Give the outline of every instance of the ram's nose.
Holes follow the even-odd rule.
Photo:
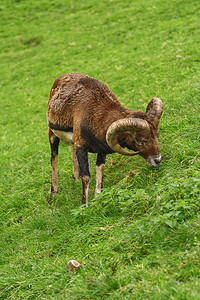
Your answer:
[[[148,157],[147,161],[150,165],[154,167],[158,167],[158,166],[161,162],[161,155],[159,155],[155,157],[150,156],[152,157]]]
[[[155,158],[155,160],[156,164],[160,164],[161,162],[161,155],[159,155],[159,156]]]

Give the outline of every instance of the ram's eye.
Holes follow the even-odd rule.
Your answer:
[[[146,144],[146,142],[144,141],[136,141],[135,140],[136,144],[141,146]]]

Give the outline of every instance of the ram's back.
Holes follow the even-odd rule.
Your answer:
[[[93,117],[97,112],[100,115],[106,111],[112,111],[117,106],[121,107],[121,105],[117,98],[114,94],[106,85],[99,81],[95,79],[91,78],[86,75],[77,74],[76,72],[71,74],[66,74],[60,77],[55,81],[50,93],[47,112],[47,117],[49,122],[55,124],[65,126],[69,126],[73,127],[74,118],[77,114],[77,116],[86,118],[88,116]],[[83,114],[85,116],[80,116]]]

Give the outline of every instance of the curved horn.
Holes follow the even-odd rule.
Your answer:
[[[147,117],[147,121],[152,124],[152,123],[157,127],[159,123],[163,110],[163,105],[162,101],[158,98],[155,98],[151,99],[147,106],[146,111]]]
[[[107,143],[112,150],[123,155],[133,156],[139,154],[139,152],[129,152],[124,149],[119,145],[118,141],[118,137],[120,133],[124,133],[126,132],[131,133],[135,131],[142,133],[142,132],[147,134],[150,130],[148,122],[142,119],[136,118],[124,118],[126,119],[121,119],[111,124],[107,131],[106,138]]]

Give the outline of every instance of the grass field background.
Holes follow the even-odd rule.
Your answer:
[[[119,0],[101,1],[39,0],[0,0],[0,112],[1,147],[0,214],[0,299],[200,299],[200,228],[199,215],[200,183],[200,38],[199,22],[200,4],[198,0],[185,1]],[[149,100],[154,97],[160,97],[164,104],[164,112],[160,124],[160,144],[163,161],[158,170],[151,169],[141,157],[130,158],[115,154],[108,156],[105,172],[103,193],[94,200],[95,178],[95,154],[89,157],[92,177],[89,195],[89,208],[81,209],[81,182],[73,182],[71,161],[69,149],[61,143],[59,158],[59,192],[51,206],[46,203],[50,186],[50,151],[48,142],[46,120],[46,108],[51,86],[59,75],[76,72],[87,74],[106,83],[119,99],[123,105],[131,109],[144,111]],[[67,263],[71,258],[79,261],[84,267],[74,274],[67,271]]]

